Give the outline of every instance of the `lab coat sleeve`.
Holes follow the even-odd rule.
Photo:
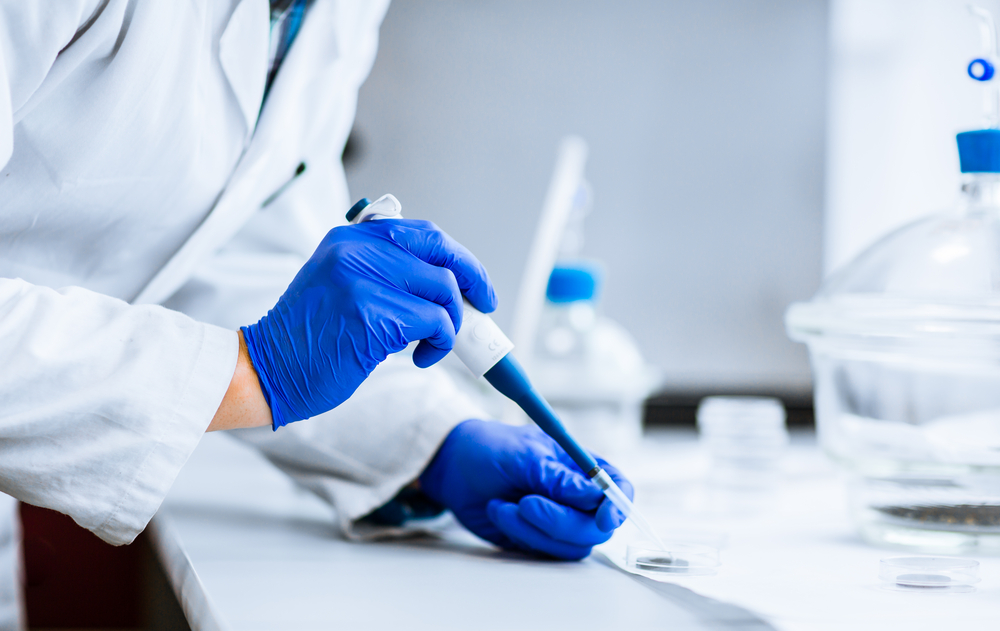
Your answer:
[[[18,279],[0,279],[0,458],[0,490],[25,502],[63,512],[110,544],[128,544],[146,526],[218,409],[234,373],[238,352],[237,333],[201,323],[159,306],[137,306],[81,288],[52,289],[33,285]]]
[[[6,165],[12,153],[14,114],[23,107],[39,88],[58,55],[103,8],[108,0],[54,0],[46,1],[0,0],[0,168]]]

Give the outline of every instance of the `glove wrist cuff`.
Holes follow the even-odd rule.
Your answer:
[[[280,427],[297,420],[287,413],[275,388],[265,368],[266,363],[259,349],[260,323],[240,327],[251,362],[257,375],[261,390],[272,414],[272,430],[275,431]]]

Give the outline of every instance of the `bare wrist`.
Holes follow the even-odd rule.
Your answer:
[[[238,330],[239,344],[239,353],[235,371],[226,394],[207,431],[223,430],[270,425],[272,421],[270,409],[262,392],[256,371],[253,366],[242,332]]]

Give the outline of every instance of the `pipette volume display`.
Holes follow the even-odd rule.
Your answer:
[[[462,325],[456,336],[454,352],[476,378],[483,377],[498,391],[516,403],[540,428],[560,445],[587,476],[601,488],[606,497],[652,541],[665,550],[663,543],[630,500],[590,453],[583,449],[566,430],[551,407],[532,385],[524,371],[511,354],[513,344],[489,316],[476,309],[464,300]],[[401,218],[401,205],[394,196],[387,194],[373,202],[363,198],[347,214],[346,218],[350,223]]]

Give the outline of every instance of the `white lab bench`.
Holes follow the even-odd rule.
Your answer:
[[[877,585],[878,560],[905,552],[872,548],[856,537],[847,516],[842,481],[816,448],[811,434],[797,436],[785,461],[785,475],[777,490],[765,496],[719,495],[703,483],[707,463],[692,432],[661,431],[648,434],[643,446],[620,465],[638,485],[638,504],[656,525],[677,538],[710,538],[722,543],[722,566],[717,576],[677,578],[663,584],[622,572],[611,562],[634,533],[627,524],[601,552],[579,563],[548,562],[496,551],[456,526],[444,528],[439,536],[378,543],[352,543],[337,537],[329,506],[297,487],[256,453],[222,435],[207,435],[182,473],[151,526],[155,546],[193,629],[263,630],[350,629],[551,629],[555,628],[788,629],[1000,629],[1000,559],[979,557],[983,579],[974,594],[894,593]]]

